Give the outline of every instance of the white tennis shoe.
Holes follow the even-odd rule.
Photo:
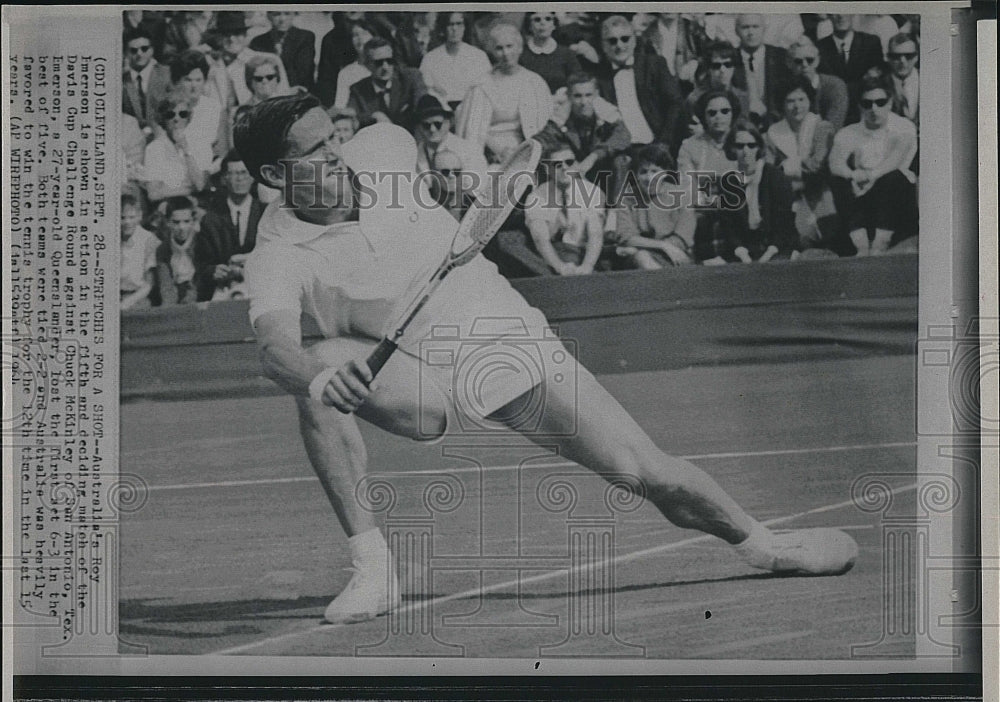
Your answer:
[[[816,576],[839,575],[847,572],[853,567],[859,552],[858,546],[854,539],[843,531],[831,528],[813,528],[780,533],[762,531],[755,535],[752,544],[737,546],[737,552],[752,566],[778,573]]]
[[[831,528],[814,528],[775,534],[773,540],[773,560],[768,569],[774,572],[807,575],[839,575],[847,572],[853,567],[859,552],[858,545],[854,539],[843,531]]]
[[[397,577],[391,564],[386,563],[379,567],[366,566],[360,567],[356,564],[348,569],[355,573],[346,587],[327,607],[324,613],[325,620],[331,624],[354,623],[373,619],[399,606],[400,596]]]

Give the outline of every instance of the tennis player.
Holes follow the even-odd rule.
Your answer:
[[[356,416],[390,432],[419,440],[439,438],[454,424],[456,410],[453,369],[429,373],[419,354],[419,340],[428,336],[435,325],[448,325],[467,335],[477,320],[492,319],[494,338],[528,333],[542,339],[548,325],[542,313],[529,305],[482,255],[448,276],[415,320],[374,383],[365,360],[421,276],[434,269],[448,251],[456,226],[455,220],[412,187],[413,179],[382,176],[412,172],[417,157],[414,141],[406,131],[393,125],[376,125],[360,131],[352,140],[338,145],[331,120],[315,98],[306,94],[274,98],[241,111],[235,120],[234,141],[252,175],[265,185],[285,191],[289,203],[271,202],[260,220],[257,245],[245,267],[251,302],[250,312],[265,373],[295,398],[306,451],[349,541],[354,574],[348,585],[327,607],[324,618],[333,623],[368,620],[399,605],[399,591],[388,548],[372,517],[355,499],[355,488],[368,470],[366,453]],[[814,529],[776,534],[748,515],[711,477],[687,461],[666,455],[583,366],[574,366],[575,384],[565,382],[565,363],[557,371],[545,368],[539,373],[489,373],[477,391],[478,411],[527,435],[559,446],[562,455],[609,478],[640,482],[646,497],[675,525],[710,533],[733,545],[737,554],[755,568],[808,575],[833,575],[848,571],[858,552],[852,537],[835,529]],[[314,319],[325,339],[309,347],[303,346],[300,323],[303,312]],[[521,423],[525,403],[544,397],[537,423],[528,430]]]

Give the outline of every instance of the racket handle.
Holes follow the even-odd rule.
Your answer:
[[[388,338],[383,338],[376,347],[367,360],[367,364],[371,372],[373,377],[377,375],[392,355],[397,350],[397,344]]]

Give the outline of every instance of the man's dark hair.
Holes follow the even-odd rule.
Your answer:
[[[596,88],[596,78],[591,74],[584,72],[575,72],[569,76],[566,82],[567,92],[575,85],[585,83],[594,83]]]
[[[919,40],[915,34],[908,32],[899,32],[889,39],[887,47],[887,53],[891,53],[895,48],[904,43],[910,42],[913,43],[919,54]]]
[[[887,96],[892,96],[892,84],[888,72],[878,67],[873,67],[866,72],[861,78],[860,85],[859,96],[867,92],[875,90],[883,90]]]
[[[185,51],[177,56],[170,64],[171,81],[176,84],[179,80],[186,76],[196,69],[200,70],[203,76],[207,79],[209,70],[209,66],[204,54],[200,51],[194,49]]]
[[[668,147],[660,143],[654,142],[642,147],[638,152],[634,160],[636,171],[644,164],[650,164],[667,171],[672,171],[676,170],[676,163]]]
[[[737,50],[729,42],[723,41],[715,41],[706,46],[702,54],[705,58],[706,65],[711,63],[712,59],[716,57],[723,60],[731,60],[735,62],[737,54]]]
[[[364,58],[366,61],[370,53],[380,48],[387,47],[392,48],[392,44],[384,38],[379,36],[375,36],[363,45],[363,50]]]
[[[164,211],[163,215],[165,219],[170,217],[174,212],[182,210],[191,210],[192,214],[196,209],[196,204],[190,197],[181,195],[182,196],[174,196],[170,197],[165,200]]]
[[[141,212],[142,208],[139,199],[134,195],[130,193],[122,193],[120,205],[121,210],[123,210],[127,207],[133,207],[139,209]]]
[[[220,173],[225,176],[228,172],[228,166],[232,163],[245,163],[243,158],[239,152],[235,149],[231,149],[220,162]]]
[[[140,38],[148,39],[152,45],[153,42],[152,35],[146,28],[141,25],[130,29],[125,34],[123,40],[123,46],[127,49],[130,42]]]
[[[779,86],[777,95],[782,103],[787,99],[788,95],[797,90],[802,90],[808,98],[811,104],[815,102],[816,91],[811,82],[806,76],[796,76],[788,79]]]
[[[298,93],[293,95],[271,98],[255,105],[242,107],[236,113],[233,133],[236,150],[243,156],[243,160],[251,174],[257,181],[264,182],[260,170],[262,166],[268,164],[275,165],[285,156],[288,147],[287,140],[288,134],[293,124],[312,108],[322,108],[319,99],[309,93]]]

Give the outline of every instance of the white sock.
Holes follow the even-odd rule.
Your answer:
[[[773,533],[759,522],[755,521],[746,540],[733,546],[737,553],[744,560],[755,567],[766,569],[770,568],[773,561]]]
[[[348,540],[353,565],[358,568],[384,568],[389,559],[389,549],[381,532],[377,527],[351,537]]]

